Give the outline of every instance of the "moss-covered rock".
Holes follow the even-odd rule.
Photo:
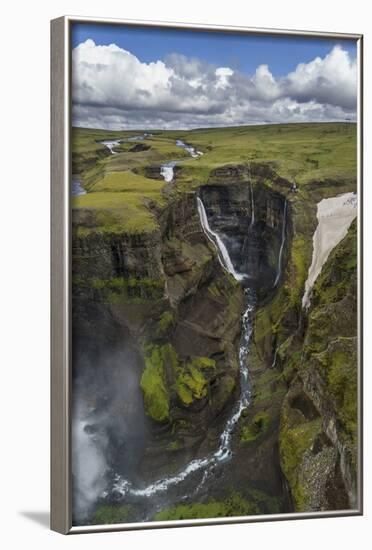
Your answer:
[[[178,397],[183,405],[188,406],[192,404],[195,401],[206,397],[208,392],[208,383],[215,370],[216,365],[215,361],[207,357],[195,357],[190,361],[182,365],[178,364],[176,371],[175,389]]]
[[[145,369],[141,378],[141,387],[144,397],[144,402],[146,414],[156,421],[161,422],[169,421],[170,417],[170,399],[166,376],[166,363],[171,363],[172,365],[177,362],[177,358],[173,348],[169,345],[160,346],[154,345],[148,345],[145,350]]]
[[[357,441],[357,343],[356,228],[355,221],[343,240],[331,253],[314,286],[312,301],[303,337],[303,344],[290,371],[285,373],[288,381],[292,371],[292,382],[282,410],[280,436],[281,465],[290,485],[296,510],[301,511],[338,509],[347,508],[354,505],[356,497]],[[286,364],[290,365],[291,361],[287,359]]]
[[[268,413],[264,411],[261,411],[256,414],[248,424],[242,427],[240,435],[240,441],[244,443],[254,441],[263,434],[267,430],[269,423],[269,417]]]
[[[129,522],[133,519],[133,515],[134,511],[132,506],[128,505],[103,504],[98,507],[93,516],[91,522],[94,525],[99,525],[116,524]]]
[[[259,513],[259,509],[256,503],[245,499],[238,493],[234,493],[222,501],[211,500],[205,503],[183,504],[162,511],[157,513],[154,518],[155,521],[184,520],[193,519],[215,518],[253,515]]]

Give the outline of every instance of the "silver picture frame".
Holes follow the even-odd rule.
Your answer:
[[[225,524],[363,515],[363,415],[363,359],[362,355],[363,309],[362,251],[363,237],[363,65],[363,34],[334,33],[193,24],[135,20],[64,16],[51,21],[51,529],[63,534],[189,526]],[[284,35],[331,38],[357,41],[358,57],[358,114],[357,118],[358,166],[357,182],[358,190],[358,429],[358,501],[355,509],[330,512],[276,514],[194,520],[161,521],[144,523],[128,523],[108,525],[72,526],[71,431],[71,196],[71,28],[72,24],[85,22],[142,27],[155,27],[161,29],[181,29],[229,33]]]

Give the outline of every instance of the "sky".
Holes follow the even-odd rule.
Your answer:
[[[77,126],[112,129],[156,128],[174,129],[232,125],[321,121],[356,120],[357,80],[356,41],[352,40],[339,40],[276,35],[240,34],[103,24],[75,23],[72,29],[72,80],[73,124]]]

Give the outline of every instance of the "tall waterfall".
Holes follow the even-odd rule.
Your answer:
[[[253,188],[251,180],[250,182],[250,186],[251,204],[251,220],[250,227],[254,227],[253,226],[255,222],[255,216],[254,201]]]
[[[274,283],[274,287],[276,287],[281,277],[282,271],[282,259],[285,241],[286,231],[286,222],[287,204],[287,200],[285,200],[284,205],[283,217],[282,226],[282,237],[281,244],[279,252],[277,269],[277,273],[276,278]]]
[[[192,460],[177,474],[162,478],[143,488],[135,488],[130,481],[117,474],[114,479],[111,490],[115,495],[147,498],[159,493],[163,493],[180,483],[194,473],[203,472],[202,480],[196,488],[196,493],[212,472],[214,467],[225,462],[232,457],[232,434],[244,410],[249,406],[251,398],[251,389],[247,362],[249,349],[253,328],[253,319],[256,303],[256,297],[253,289],[247,288],[244,291],[246,304],[241,323],[242,328],[239,351],[240,395],[227,420],[219,439],[219,446],[215,452],[202,458]],[[197,198],[198,210],[202,227],[207,237],[216,247],[220,261],[226,270],[234,276],[236,280],[241,281],[244,277],[235,271],[226,247],[217,233],[210,228],[204,205],[201,199]]]
[[[202,227],[205,234],[215,247],[217,251],[218,258],[223,268],[231,274],[237,281],[241,281],[246,277],[242,274],[237,272],[234,267],[232,263],[228,252],[226,247],[218,233],[212,230],[209,224],[208,218],[205,209],[204,205],[200,197],[197,197],[197,206]]]

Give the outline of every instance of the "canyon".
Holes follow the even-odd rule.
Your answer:
[[[105,152],[95,153],[98,169],[111,168],[107,175],[95,172],[89,156],[74,160],[82,177],[72,214],[73,231],[72,250],[73,391],[74,521],[78,523],[106,523],[334,510],[353,508],[357,497],[356,393],[357,379],[356,221],[329,253],[312,285],[311,300],[307,309],[301,306],[311,261],[312,242],[317,226],[316,208],[322,199],[353,192],[353,179],[310,182],[299,191],[269,162],[255,161],[219,164],[205,172],[209,142],[180,147],[190,158],[181,157],[172,176],[164,177],[164,161],[153,163],[156,136],[145,137],[149,150],[110,149],[114,140],[108,135]],[[136,231],[119,223],[117,209],[123,188],[96,187],[116,173],[116,163],[126,156],[126,166],[135,155],[147,155],[151,162],[134,167],[132,174],[153,193],[143,203],[153,222]],[[105,198],[114,194],[115,206],[95,208],[89,195]],[[345,311],[352,312],[352,322],[345,322]]]

